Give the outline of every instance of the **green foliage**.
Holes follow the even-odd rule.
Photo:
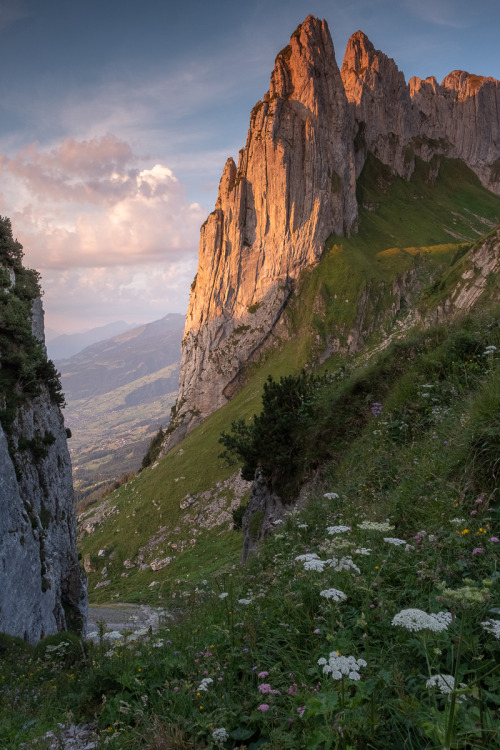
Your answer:
[[[261,471],[266,481],[272,489],[279,485],[281,494],[286,496],[287,488],[291,489],[297,474],[304,445],[305,428],[312,412],[314,394],[324,380],[325,376],[316,376],[303,371],[297,376],[292,375],[281,377],[278,383],[270,375],[265,383],[262,398],[262,411],[260,415],[254,415],[252,422],[248,424],[243,420],[233,421],[231,434],[223,432],[220,441],[227,450],[221,455],[230,459],[234,455],[243,462],[242,477],[248,480],[253,478],[258,467]]]
[[[146,468],[155,462],[157,459],[161,450],[166,434],[160,426],[160,428],[157,433],[152,439],[150,443],[147,451],[143,458],[141,466],[141,470]]]
[[[52,361],[48,360],[45,350],[32,333],[32,303],[41,294],[38,273],[22,266],[22,246],[13,239],[10,220],[0,217],[0,265],[4,265],[0,279],[0,346],[1,358],[0,381],[0,422],[9,437],[11,426],[18,408],[29,399],[39,395],[43,386],[47,387],[52,402],[60,406],[64,406],[64,398],[58,373]],[[40,457],[44,456],[47,443],[43,446],[32,444],[34,454],[41,450]],[[14,272],[16,281],[11,285],[10,275],[6,268]]]
[[[66,669],[72,669],[76,666],[86,661],[85,647],[83,642],[75,633],[69,632],[60,632],[46,637],[38,643],[34,650],[34,659],[40,661],[47,667],[50,672],[54,672]]]

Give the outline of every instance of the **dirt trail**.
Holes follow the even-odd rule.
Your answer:
[[[118,631],[127,630],[134,631],[142,628],[151,626],[157,630],[159,623],[159,611],[146,605],[139,605],[123,603],[116,604],[98,605],[89,606],[88,613],[88,621],[87,632],[89,635],[99,630],[98,622],[104,621],[106,625],[106,630],[110,631],[114,630]]]

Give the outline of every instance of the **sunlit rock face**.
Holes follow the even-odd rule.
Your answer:
[[[71,466],[64,423],[60,408],[50,397],[49,389],[41,383],[38,395],[27,400],[15,409],[15,415],[7,435],[0,425],[0,631],[23,638],[34,644],[46,635],[69,629],[79,632],[85,632],[87,607],[86,583],[80,569],[76,545],[76,519],[74,510]],[[33,305],[32,332],[43,343],[43,312],[40,298],[36,298]],[[9,408],[9,403],[2,403],[1,408]]]
[[[198,274],[191,293],[184,335],[178,404],[191,411],[187,418],[189,427],[226,402],[227,388],[249,356],[260,347],[278,320],[301,270],[319,259],[325,241],[331,233],[348,234],[356,223],[355,172],[351,117],[327,24],[309,16],[293,35],[288,46],[277,55],[268,91],[252,110],[246,147],[240,151],[238,165],[230,158],[224,168],[215,209],[201,229]]]
[[[166,451],[209,414],[224,404],[237,390],[243,365],[257,358],[275,334],[282,335],[283,312],[300,271],[318,261],[329,234],[346,235],[357,229],[356,181],[370,152],[407,180],[414,170],[416,156],[428,160],[440,154],[464,160],[490,189],[500,192],[499,82],[455,71],[439,85],[434,79],[406,81],[394,61],[378,50],[360,30],[349,39],[341,71],[337,65],[327,22],[309,16],[293,34],[289,45],[277,55],[268,91],[252,110],[246,145],[239,153],[238,165],[230,158],[224,167],[215,208],[201,229],[198,274],[192,286],[183,342],[175,430],[165,447]]]

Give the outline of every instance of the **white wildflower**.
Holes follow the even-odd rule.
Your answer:
[[[352,656],[345,657],[334,651],[329,654],[328,663],[324,658],[318,659],[318,664],[323,665],[323,672],[331,675],[333,680],[340,680],[343,676],[347,676],[352,680],[359,680],[360,676],[359,671],[361,667],[367,667],[367,662],[363,659],[357,659]]]
[[[323,561],[319,559],[314,559],[304,562],[304,570],[312,570],[318,572],[323,572],[324,568],[327,564],[331,562],[330,560]]]
[[[243,599],[239,599],[238,602],[240,604],[247,605],[251,603],[252,601],[252,599],[241,598]]]
[[[329,500],[334,499],[339,499],[339,495],[336,493],[334,492],[324,493],[324,497]]]
[[[332,599],[336,602],[344,601],[348,598],[345,593],[339,590],[332,588],[320,591],[320,596],[321,596],[327,599]]]
[[[453,518],[455,519],[451,519],[449,522],[454,525],[461,525],[467,522],[466,521],[464,518]]]
[[[227,597],[228,596],[228,592],[223,592],[219,595],[219,599],[223,599]]]
[[[307,529],[308,528],[308,524],[306,523],[302,523],[297,525],[297,528],[303,529]]]
[[[498,639],[500,639],[500,620],[495,620],[491,619],[488,621],[483,621],[481,624],[484,629],[495,636]]]
[[[398,538],[387,537],[383,539],[385,540],[384,541],[391,544],[395,546],[399,546],[406,545],[406,541]]]
[[[104,634],[103,638],[107,640],[119,640],[123,638],[123,635],[118,631],[111,631],[104,633]]]
[[[229,734],[225,728],[221,727],[222,728],[215,729],[212,733],[212,738],[214,742],[218,745],[223,745],[229,738]]]
[[[208,685],[213,682],[213,678],[203,678],[200,684],[197,689],[199,691],[208,691]]]
[[[359,574],[360,570],[353,561],[351,556],[345,556],[338,560],[333,558],[330,565],[336,572],[340,572],[346,570],[353,570]]]
[[[405,546],[405,551],[411,551],[415,550],[415,547],[413,545],[407,544]]]
[[[317,553],[306,553],[295,557],[295,561],[302,562],[307,562],[311,560],[315,560],[319,559],[319,557]]]
[[[452,675],[442,674],[438,674],[432,676],[426,683],[426,687],[429,689],[434,688],[438,689],[441,695],[446,695],[450,696],[455,690],[455,680]],[[461,703],[466,699],[464,695],[456,695],[456,703]],[[458,688],[463,689],[467,687],[465,683],[460,683]]]
[[[273,521],[273,525],[279,525],[284,523],[285,522],[281,519],[276,519],[278,520]]]
[[[411,609],[405,609],[395,615],[392,621],[392,625],[399,625],[412,632],[416,632],[427,629],[436,632],[441,632],[447,629],[452,620],[452,613],[444,612],[429,614],[419,609],[409,608]]]
[[[387,532],[394,530],[394,527],[387,522],[364,521],[359,524],[358,528],[363,530]]]
[[[372,550],[370,548],[366,548],[362,547],[355,550],[354,549],[354,554],[368,556],[370,555]]]
[[[335,526],[331,526],[327,528],[327,532],[329,535],[333,535],[338,533],[342,533],[351,530],[351,527],[343,525],[337,525]]]

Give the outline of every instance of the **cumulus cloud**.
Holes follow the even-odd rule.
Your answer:
[[[27,264],[41,271],[48,325],[60,330],[79,329],[122,317],[135,321],[150,320],[170,312],[183,312],[187,303],[189,285],[195,273],[200,226],[208,212],[197,204],[189,202],[183,186],[169,167],[134,154],[130,144],[112,135],[87,140],[66,139],[46,150],[37,143],[30,144],[11,157],[0,156],[0,172],[2,179],[0,210],[11,218],[14,232],[23,245]]]
[[[162,164],[140,165],[144,160],[134,155],[129,144],[109,134],[103,138],[84,141],[68,138],[48,151],[41,150],[39,144],[31,144],[11,158],[1,157],[0,168],[4,182],[4,194],[9,193],[9,203],[16,207],[11,216],[17,233],[32,264],[41,269],[125,265],[163,261],[179,261],[186,253],[192,257],[196,252],[200,225],[207,213],[196,203],[189,203],[183,186],[167,166]]]

